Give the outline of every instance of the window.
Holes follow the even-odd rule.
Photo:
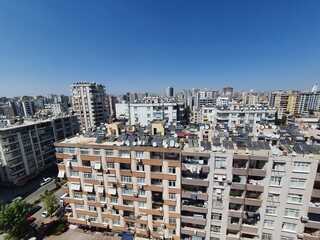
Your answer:
[[[172,200],[176,200],[176,195],[172,193],[169,193],[169,199]]]
[[[114,204],[117,204],[118,200],[117,198],[110,198],[110,202]]]
[[[287,202],[297,203],[301,203],[302,201],[302,195],[296,194],[291,194],[289,193],[287,198]]]
[[[84,178],[88,179],[92,179],[92,173],[84,173]]]
[[[107,162],[107,168],[110,169],[114,169],[114,163],[112,162]]]
[[[282,225],[282,230],[291,231],[296,231],[296,225],[298,224],[284,222]]]
[[[175,212],[176,210],[176,206],[169,205],[169,211]]]
[[[111,208],[113,209],[111,209],[111,214],[113,214],[118,215],[119,213],[120,212],[116,209]]]
[[[85,219],[85,215],[81,214],[77,214],[77,218],[80,219]]]
[[[78,193],[74,193],[74,198],[78,199],[82,199],[82,197],[83,199],[82,194]]]
[[[147,114],[147,118],[151,118],[151,114]]]
[[[130,151],[124,150],[120,150],[120,157],[127,157],[125,158],[130,157]]]
[[[143,159],[144,157],[144,152],[140,151],[137,151],[136,154],[136,158],[139,159]]]
[[[296,178],[291,178],[290,185],[290,187],[304,188],[305,187],[306,179]]]
[[[100,195],[100,202],[106,202],[106,197]]]
[[[265,220],[264,223],[264,227],[267,228],[273,228],[274,220]]]
[[[89,206],[89,211],[96,211],[96,207],[92,206]]]
[[[84,209],[84,205],[82,204],[75,204],[75,208],[78,209]]]
[[[151,166],[151,172],[162,172],[162,166]]]
[[[169,187],[176,187],[176,182],[174,181],[169,181]]]
[[[215,168],[220,168],[218,169],[225,168],[226,168],[226,158],[224,157],[215,157]]]
[[[309,172],[309,167],[310,163],[302,162],[294,162],[293,169],[293,171],[304,172]]]
[[[138,195],[142,197],[146,196],[146,191],[144,190],[138,190]]]
[[[272,234],[266,233],[262,233],[262,240],[274,240],[272,238]]]
[[[175,236],[176,235],[176,231],[173,229],[169,229],[169,235],[171,236]]]
[[[168,173],[171,174],[175,174],[176,173],[176,169],[173,167],[169,167],[168,169]]]
[[[87,201],[90,202],[95,202],[96,200],[96,196],[94,195],[87,195]]]
[[[81,149],[80,150],[80,154],[83,155],[88,155],[89,153],[89,149],[83,148]]]
[[[211,226],[211,231],[218,233],[220,233],[221,229],[221,226],[218,226],[215,225]]]
[[[137,171],[144,171],[144,165],[140,164],[138,164],[137,167]]]
[[[112,224],[115,225],[120,225],[120,221],[118,220],[114,220],[116,219],[112,220]]]
[[[169,224],[174,224],[175,226],[176,222],[176,219],[174,218],[169,218]]]
[[[96,149],[94,149],[94,155],[100,155],[100,150]]]
[[[103,181],[104,180],[103,175],[104,174],[97,173],[96,175],[96,179],[99,181]]]
[[[281,186],[281,177],[277,176],[271,176],[271,180],[270,185],[277,186]]]
[[[274,206],[267,206],[266,209],[266,214],[276,215],[276,207]]]
[[[108,182],[117,182],[117,179],[115,175],[107,175]]]
[[[268,201],[280,202],[280,194],[273,193],[269,193],[268,197]]]
[[[74,171],[70,171],[70,176],[73,177],[79,177],[79,172]]]
[[[212,213],[212,217],[211,215],[212,219],[213,220],[222,220],[222,214],[220,213]]]
[[[151,185],[162,186],[162,179],[151,179]]]
[[[139,202],[139,208],[147,208],[147,206],[146,202]]]
[[[273,168],[273,170],[280,171],[285,171],[285,163],[276,163],[278,162],[274,163]]]
[[[291,217],[298,218],[299,216],[299,211],[298,209],[286,208],[285,211],[285,216],[287,217]]]
[[[132,195],[132,189],[124,188],[122,188],[122,194],[127,195]]]
[[[144,184],[145,182],[145,178],[143,177],[137,177],[137,183]]]
[[[107,157],[112,156],[113,156],[113,150],[105,150],[105,153]]]
[[[132,182],[131,176],[121,176],[121,182],[130,183]]]

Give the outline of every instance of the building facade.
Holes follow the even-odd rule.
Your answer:
[[[10,123],[3,125],[0,129],[0,162],[1,166],[0,171],[0,175],[1,183],[6,185],[17,184],[22,184],[30,177],[32,177],[39,173],[44,169],[56,163],[55,154],[53,143],[59,140],[75,135],[79,130],[76,117],[71,116],[41,121],[26,121],[22,123],[18,122],[10,126]]]
[[[106,99],[105,87],[103,85],[95,83],[78,82],[71,85],[72,97],[72,103],[76,116],[78,117],[81,130],[90,130],[97,127],[102,123],[105,123],[107,119],[107,112],[105,99]]]

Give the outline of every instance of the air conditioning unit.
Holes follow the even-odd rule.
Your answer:
[[[133,195],[134,197],[138,197],[138,193],[133,193]]]
[[[102,181],[98,181],[99,185],[102,185],[104,183]]]
[[[137,161],[137,163],[142,163],[142,159],[138,158]]]
[[[105,169],[105,172],[108,173],[109,173],[109,169]]]
[[[308,222],[309,218],[306,216],[301,216],[301,222],[305,223]]]
[[[304,239],[304,234],[300,233],[298,233],[297,236],[298,239]]]
[[[227,180],[227,185],[231,185],[232,184],[232,180]]]
[[[227,177],[224,175],[222,177],[223,180],[226,180]]]
[[[142,185],[138,185],[138,189],[143,189],[143,186]]]

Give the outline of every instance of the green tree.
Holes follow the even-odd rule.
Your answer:
[[[55,210],[57,205],[57,201],[56,197],[53,192],[46,190],[45,193],[40,196],[40,199],[41,201],[44,205],[44,209],[47,210],[49,215],[52,216],[52,215]]]
[[[5,239],[16,240],[23,238],[28,232],[29,227],[30,223],[27,219],[29,213],[32,207],[32,205],[22,200],[19,200],[5,206],[2,206],[0,212],[0,234],[5,234]]]

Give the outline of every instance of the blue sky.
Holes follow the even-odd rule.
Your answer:
[[[61,0],[48,1],[38,0],[20,1],[2,0],[0,4],[0,96],[45,95],[49,93],[70,94],[70,83],[84,81],[97,82],[106,85],[107,92],[115,94],[131,91],[164,92],[166,87],[170,85],[177,90],[194,87],[201,88],[207,87],[219,90],[226,86],[233,86],[237,91],[246,90],[267,91],[277,89],[310,89],[313,84],[320,84],[320,1],[272,0],[258,1],[254,0],[200,1],[149,0],[125,1],[119,0],[109,1],[103,0],[99,1]]]

